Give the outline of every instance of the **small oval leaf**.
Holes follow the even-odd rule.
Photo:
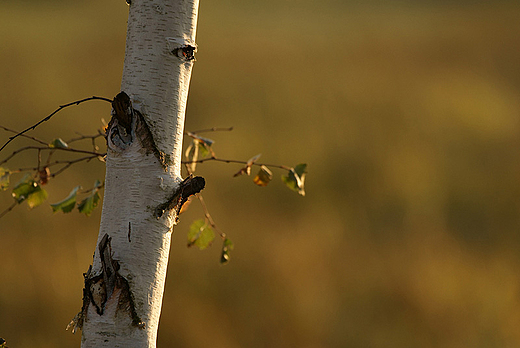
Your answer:
[[[215,237],[215,234],[211,227],[206,224],[204,220],[200,219],[193,222],[190,227],[188,235],[188,247],[195,245],[201,250],[205,249],[212,243]]]

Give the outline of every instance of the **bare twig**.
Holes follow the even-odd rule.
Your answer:
[[[226,234],[223,232],[218,228],[209,212],[209,211],[201,194],[196,194],[197,199],[198,198],[204,212],[204,215],[207,220],[213,229],[217,231],[223,241],[224,240],[226,239]]]
[[[6,209],[0,213],[0,218],[1,218],[13,209],[18,203],[15,201],[13,204]]]
[[[24,134],[19,135],[29,139],[33,140],[43,145],[47,145],[49,144],[37,138]],[[20,132],[10,129],[4,126],[0,125],[0,128],[4,129],[4,130],[12,133],[19,134]]]
[[[79,135],[79,137],[73,138],[65,142],[68,144],[78,141],[86,139],[96,139],[100,137],[101,137],[105,136],[99,132],[97,133],[99,134],[91,135],[84,135],[78,132],[75,133]]]
[[[53,163],[57,163],[61,164],[66,163],[66,165],[55,172],[51,174],[52,179],[53,178],[58,175],[60,174],[72,165],[80,162],[84,161],[88,162],[93,159],[98,157],[100,156],[91,155],[93,156],[88,156],[80,158],[75,160],[67,161],[56,161]]]
[[[225,131],[232,131],[234,127],[213,127],[211,128],[194,131],[193,131],[185,133],[189,135],[189,133],[196,134],[206,132]]]
[[[35,149],[39,151],[46,150],[54,151],[55,150],[65,151],[77,153],[88,154],[95,156],[103,156],[106,154],[92,151],[82,150],[71,148],[54,148],[44,147],[32,146],[28,146],[19,149],[15,151],[9,156],[7,158],[0,162],[0,165],[5,163],[18,154],[23,151]]]
[[[215,229],[220,236],[222,240],[225,240],[226,236],[227,235],[218,228],[209,212],[201,193],[198,193],[194,195],[198,198],[203,210],[205,218],[209,223],[213,229]],[[187,170],[188,175],[192,175],[193,173],[187,164],[185,164],[186,172]]]
[[[57,160],[53,162],[49,163],[46,164],[45,167],[51,167],[62,164],[68,164],[72,162],[72,164],[78,163],[84,161],[88,161],[99,157],[100,156],[90,155],[92,156],[87,156],[83,157],[73,160]],[[41,168],[33,167],[27,167],[25,168],[19,168],[15,170],[11,170],[11,173],[18,173],[28,171],[35,171],[40,169]]]
[[[64,108],[75,105],[79,105],[81,103],[92,100],[100,100],[112,103],[112,99],[110,99],[103,97],[92,96],[92,97],[85,98],[80,100],[59,106],[59,108],[54,111],[49,115],[35,124],[12,136],[8,138],[10,139],[0,148],[0,152],[12,141],[18,137],[23,135],[27,132],[34,129],[41,124],[46,121],[47,121]]]
[[[214,161],[228,163],[235,163],[247,165],[249,163],[246,161],[232,160],[219,158],[212,156],[214,157],[211,157],[200,159],[193,161],[182,161],[182,164],[186,164],[184,165],[195,163],[201,163],[210,161]],[[290,170],[292,168],[282,165],[268,164],[262,163],[258,163],[254,162],[256,163],[252,163],[252,165],[257,166],[262,166],[273,167],[282,169],[286,170]]]

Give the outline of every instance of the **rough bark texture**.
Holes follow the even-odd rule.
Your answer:
[[[83,329],[82,347],[155,347],[169,252],[171,232],[175,221],[176,209],[166,209],[159,217],[156,212],[159,207],[174,208],[167,203],[179,190],[184,117],[191,71],[194,60],[198,0],[132,0],[130,4],[124,69],[121,89],[130,97],[126,105],[123,93],[114,99],[113,117],[107,133],[108,150],[104,199],[100,230],[92,266],[85,276],[84,308],[75,322]]]

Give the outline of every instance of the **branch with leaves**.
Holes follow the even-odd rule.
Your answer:
[[[42,186],[75,164],[83,162],[88,162],[94,159],[104,162],[106,153],[100,152],[96,140],[105,136],[106,124],[93,135],[85,135],[77,133],[76,137],[67,141],[57,138],[50,142],[25,134],[51,118],[57,113],[67,107],[92,100],[100,100],[112,103],[108,98],[94,96],[62,105],[42,120],[20,132],[0,125],[0,129],[13,134],[4,145],[0,148],[0,152],[11,142],[19,137],[30,139],[38,145],[25,146],[17,149],[0,162],[0,191],[5,191],[10,188],[11,175],[25,173],[23,177],[12,187],[11,192],[14,202],[0,213],[0,218],[25,201],[30,209],[40,205],[49,197],[46,191]],[[196,171],[197,165],[207,162],[233,163],[241,165],[241,169],[232,176],[236,177],[244,175],[250,176],[252,167],[259,167],[258,173],[253,177],[253,183],[263,187],[267,186],[272,179],[273,175],[270,168],[275,168],[285,171],[287,175],[282,175],[282,180],[288,188],[303,196],[305,195],[304,185],[307,164],[299,164],[293,167],[283,165],[259,163],[260,153],[246,161],[222,158],[217,156],[213,148],[214,141],[208,138],[200,136],[200,133],[222,131],[232,131],[233,127],[224,128],[214,127],[186,133],[192,140],[185,152],[185,159],[183,163],[189,177]],[[216,231],[223,242],[220,262],[224,264],[228,262],[230,258],[229,252],[233,249],[234,245],[224,232],[219,229],[209,211],[201,194],[197,192],[196,196],[203,210],[204,218],[193,222],[190,226],[188,234],[188,247],[195,246],[202,250],[210,246],[214,240]],[[77,207],[78,211],[89,216],[98,205],[100,198],[99,191],[104,187],[100,181],[96,180],[92,188],[82,191],[80,186],[74,187],[67,197],[56,203],[50,204],[53,212],[69,213]],[[36,151],[36,166],[14,169],[9,169],[4,165],[22,152]],[[69,153],[81,156],[73,159],[54,159],[55,153]],[[90,149],[79,148],[70,145],[85,140],[90,141]],[[180,214],[186,210],[194,196],[192,196],[186,204],[181,207]],[[41,159],[46,156],[45,161]]]
[[[80,135],[67,141],[57,138],[50,142],[46,142],[41,139],[2,126],[0,128],[8,132],[30,139],[39,145],[27,146],[23,147],[16,150],[0,162],[0,190],[4,191],[9,188],[12,174],[24,173],[23,177],[12,187],[11,194],[14,199],[14,203],[0,213],[0,218],[25,201],[30,209],[35,208],[43,203],[48,197],[47,191],[42,187],[48,184],[49,180],[54,178],[75,164],[82,162],[88,162],[94,159],[104,162],[105,153],[99,152],[99,148],[96,143],[96,139],[103,137],[102,131],[98,129],[98,133],[94,135]],[[5,167],[5,164],[21,153],[27,151],[35,151],[36,155],[37,165],[31,167],[12,169]],[[83,213],[89,216],[97,204],[95,197],[100,187],[96,182],[95,187],[89,190],[80,192],[87,194],[86,198],[82,199],[78,205],[78,210]],[[56,152],[67,152],[82,156],[74,159],[64,160],[52,160]],[[83,140],[88,140],[91,142],[92,150],[87,150],[69,146],[71,144]],[[45,162],[41,157],[46,156]],[[41,120],[38,124],[42,124]],[[56,170],[50,170],[56,168]]]

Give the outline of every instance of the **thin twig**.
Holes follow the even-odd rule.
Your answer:
[[[18,137],[23,135],[27,132],[34,129],[42,123],[49,120],[51,118],[57,113],[63,109],[70,106],[74,105],[78,105],[81,103],[91,100],[99,100],[106,101],[111,103],[112,99],[101,97],[94,96],[86,98],[59,106],[59,108],[54,111],[49,115],[35,124],[18,133],[13,136],[9,137],[9,140],[0,148],[0,152],[12,141]]]
[[[199,193],[195,195],[198,198],[204,212],[205,217],[208,221],[211,226],[212,227],[217,231],[223,241],[226,239],[226,234],[223,232],[218,228],[208,210],[204,200],[201,194]]]
[[[51,174],[51,178],[53,178],[60,174],[68,168],[74,164],[84,161],[86,161],[88,162],[93,159],[99,157],[94,155],[93,156],[89,156],[80,158],[75,160],[67,161],[57,161],[54,163],[58,162],[67,163],[65,166],[61,168],[57,171]]]
[[[209,158],[205,158],[193,161],[182,161],[181,163],[186,165],[188,164],[197,163],[201,163],[210,161],[214,161],[228,163],[235,163],[247,165],[249,163],[246,161],[232,160],[213,157],[207,157]],[[291,170],[291,168],[283,165],[268,164],[262,163],[255,163],[251,164],[257,166],[262,166],[273,167],[282,169],[287,170]]]
[[[6,209],[0,213],[0,218],[1,218],[13,209],[18,203],[15,201],[13,204]]]
[[[41,140],[34,137],[23,134],[19,135],[29,139],[33,140],[43,145],[47,145],[49,144]],[[4,130],[12,133],[19,134],[19,132],[8,128],[4,126],[0,125],[0,128],[4,129]]]
[[[220,236],[222,240],[225,240],[226,236],[226,234],[220,230],[216,224],[211,216],[203,198],[201,193],[198,193],[194,195],[198,198],[203,210],[205,218],[206,218],[209,223],[217,232]],[[192,175],[193,173],[187,164],[185,164],[186,172],[187,170],[188,175]]]
[[[68,144],[78,141],[86,139],[95,139],[103,136],[103,134],[99,133],[95,135],[84,135],[78,132],[75,133],[79,135],[79,137],[73,138],[65,142]]]
[[[232,131],[234,127],[232,126],[230,127],[213,127],[211,128],[194,131],[188,132],[186,134],[190,133],[194,134],[206,132],[225,131]]]
[[[68,161],[66,160],[57,160],[53,162],[46,164],[45,167],[51,167],[62,164],[67,164],[73,162],[73,164],[78,163],[82,161],[86,161],[94,159],[100,156],[92,155],[90,156],[82,157],[77,159]],[[19,168],[15,170],[11,170],[11,173],[18,173],[26,171],[35,171],[40,169],[38,168],[32,167],[28,167],[26,168]]]
[[[101,157],[105,155],[104,153],[99,153],[91,151],[75,149],[71,148],[54,148],[44,147],[32,146],[28,146],[19,149],[15,151],[9,156],[7,158],[0,162],[0,165],[5,163],[19,153],[27,150],[36,149],[40,151],[43,150],[52,150],[50,151],[58,150],[71,152],[78,153],[88,154],[96,156],[101,156]]]

